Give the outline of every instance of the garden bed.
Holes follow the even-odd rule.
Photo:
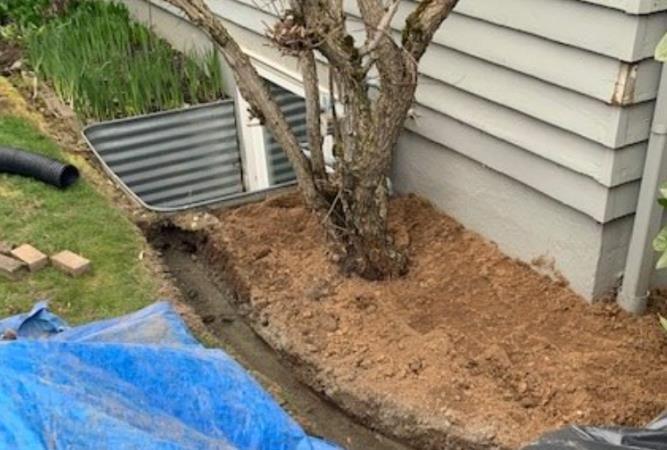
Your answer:
[[[629,317],[612,304],[587,305],[562,282],[540,274],[527,265],[507,257],[494,246],[416,197],[403,197],[392,201],[390,216],[398,240],[408,243],[412,262],[410,273],[402,279],[372,283],[343,275],[327,258],[324,231],[294,194],[220,213],[218,225],[204,227],[206,256],[213,270],[234,283],[239,304],[257,331],[273,348],[284,354],[304,380],[363,421],[421,448],[515,448],[545,431],[568,423],[642,425],[667,406],[667,339],[656,320],[656,311],[667,312],[667,302],[658,298],[653,301],[650,314],[640,318]],[[197,223],[183,216],[176,221],[186,228]]]

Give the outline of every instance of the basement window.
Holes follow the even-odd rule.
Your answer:
[[[249,105],[237,90],[238,119],[243,149],[244,181],[248,191],[260,190],[279,185],[294,182],[296,178],[293,168],[285,153],[267,128],[261,125],[258,119],[250,116]],[[299,141],[305,154],[309,156],[306,116],[306,107],[303,88],[300,82],[274,70],[258,70],[264,79],[270,92],[285,116],[290,127]],[[322,124],[326,123],[325,117],[329,98],[328,93],[322,93],[320,100],[322,115]],[[330,163],[332,159],[332,140],[329,135],[325,140],[324,152],[326,160]]]

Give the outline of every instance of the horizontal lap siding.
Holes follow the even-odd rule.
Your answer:
[[[578,0],[593,4],[603,6],[620,10],[630,14],[646,14],[659,12],[667,10],[667,0]]]
[[[462,0],[455,13],[438,33],[421,66],[422,79],[416,97],[424,116],[406,125],[409,129],[515,179],[601,222],[605,222],[633,213],[657,88],[658,65],[645,57],[659,35],[657,24],[664,23],[665,13],[642,16],[627,14],[622,10],[578,0]],[[228,21],[254,33],[253,38],[260,42],[266,26],[273,18],[270,10],[261,11],[253,0],[212,0],[211,5],[216,13]],[[415,4],[405,1],[396,17],[396,29]],[[352,17],[358,14],[353,0],[345,5]]]
[[[457,9],[457,13],[505,27],[534,35],[623,61],[634,62],[650,57],[657,43],[664,33],[667,16],[666,12],[639,16],[626,13],[620,10],[577,0],[461,0]]]

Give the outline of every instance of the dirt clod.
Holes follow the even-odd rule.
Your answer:
[[[202,322],[207,325],[209,325],[213,323],[216,319],[215,315],[207,315],[202,317]]]

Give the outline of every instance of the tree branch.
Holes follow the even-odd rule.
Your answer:
[[[194,25],[209,35],[221,52],[231,69],[240,92],[244,98],[250,105],[254,112],[258,113],[263,122],[270,130],[276,140],[287,155],[293,166],[299,183],[305,198],[309,205],[316,209],[321,209],[323,205],[313,182],[310,165],[308,160],[301,150],[299,142],[289,126],[285,117],[277,104],[270,94],[265,83],[254,68],[250,59],[242,50],[238,44],[232,37],[222,23],[212,12],[203,0],[167,0],[167,2],[182,10]]]
[[[319,98],[320,96],[317,68],[314,53],[311,49],[301,54],[299,59],[302,73],[305,93],[306,109],[306,118],[308,133],[309,148],[311,156],[311,162],[312,170],[316,180],[326,180],[326,175],[325,164],[322,147],[320,108]]]
[[[459,0],[422,0],[411,14],[407,17],[404,29],[402,35],[402,43],[403,47],[416,61],[420,60],[432,40],[435,33],[457,4]]]
[[[365,74],[375,63],[379,73],[381,89],[387,92],[390,96],[397,95],[396,88],[403,81],[405,60],[401,50],[392,37],[391,32],[391,22],[398,8],[401,0],[392,0],[387,9],[383,5],[382,0],[358,0],[359,7],[366,30],[368,47],[372,52],[370,59],[365,62],[364,67]]]
[[[397,11],[401,0],[392,0],[392,1],[385,13],[377,25],[375,30],[373,33],[369,33],[367,41],[361,50],[362,56],[372,53],[379,44],[383,36],[391,38],[391,23]]]

